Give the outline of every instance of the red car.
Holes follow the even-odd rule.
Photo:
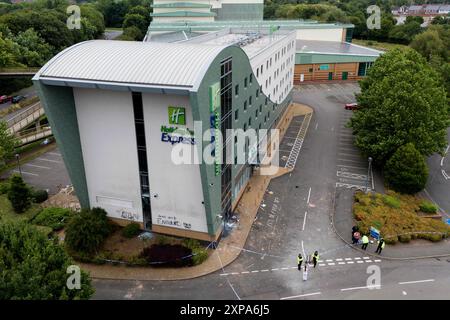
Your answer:
[[[359,107],[357,103],[347,103],[349,104],[345,104],[345,109],[348,110],[355,110],[359,109]]]
[[[6,103],[7,102],[12,98],[10,97],[5,95],[1,95],[3,96],[0,96],[0,104]]]

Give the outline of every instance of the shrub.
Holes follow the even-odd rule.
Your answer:
[[[17,300],[22,299],[35,300],[52,299],[88,299],[94,292],[88,274],[81,270],[81,289],[77,290],[68,290],[67,285],[68,276],[67,271],[69,266],[73,264],[72,260],[57,242],[48,240],[46,236],[37,230],[34,226],[22,222],[0,224],[0,261],[2,272],[0,284],[0,300],[7,300],[12,299]]]
[[[407,234],[403,235],[399,235],[398,237],[398,241],[402,243],[407,243],[411,241],[411,235]]]
[[[198,240],[189,238],[185,238],[182,242],[182,246],[183,245],[188,248],[192,250],[200,247],[200,244]]]
[[[192,250],[183,246],[178,244],[174,245],[166,244],[162,245],[155,244],[150,247],[144,248],[139,258],[143,258],[154,267],[179,267],[190,266],[193,264],[192,259]]]
[[[170,243],[170,238],[166,236],[162,235],[158,235],[156,241],[157,244],[162,245],[166,245]]]
[[[399,208],[401,203],[400,204],[400,200],[392,196],[386,195],[383,198],[384,203],[393,208]]]
[[[385,168],[385,176],[387,184],[396,191],[403,193],[412,194],[416,193],[424,189],[428,176],[428,169],[423,156],[416,149],[412,143],[409,143],[400,147],[387,162]]]
[[[112,227],[106,215],[106,211],[100,208],[94,208],[91,210],[83,209],[80,213],[73,216],[67,224],[65,236],[65,242],[68,248],[76,252],[81,252],[90,254],[98,250],[105,239],[112,231]]]
[[[71,210],[62,208],[45,208],[34,218],[32,222],[38,225],[50,227],[55,231],[62,229],[65,225],[69,219],[74,213]]]
[[[204,262],[208,257],[208,252],[205,248],[197,247],[191,250],[193,255],[192,260],[194,265],[198,265]]]
[[[13,175],[10,180],[11,184],[8,193],[8,198],[11,202],[13,208],[15,212],[19,213],[23,212],[30,207],[31,203],[31,193],[30,189],[24,182],[21,176],[17,175]]]
[[[127,238],[132,238],[136,236],[140,233],[140,226],[138,223],[134,223],[134,222],[129,224],[122,229],[122,235]]]
[[[438,211],[438,207],[434,204],[431,202],[424,200],[424,202],[423,200],[419,206],[421,211],[425,213],[435,213]]]
[[[32,192],[32,197],[35,203],[41,203],[47,200],[48,198],[48,194],[46,190],[36,190]]]
[[[5,181],[0,183],[0,194],[7,194],[9,190],[10,186],[10,183],[7,181]]]

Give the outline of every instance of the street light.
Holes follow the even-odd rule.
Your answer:
[[[368,192],[369,186],[369,180],[371,169],[371,164],[373,159],[370,156],[368,159],[368,165],[369,163],[368,168],[367,178],[366,187],[366,193]]]
[[[19,154],[15,154],[15,155],[17,162],[18,167],[20,175],[22,178],[22,174],[20,164],[20,159],[19,161],[20,157],[20,156]]]

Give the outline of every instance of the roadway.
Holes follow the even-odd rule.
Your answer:
[[[449,259],[436,259],[405,261],[391,261],[363,255],[345,245],[334,233],[330,220],[336,188],[347,188],[338,184],[347,179],[352,184],[366,185],[362,176],[365,170],[346,177],[339,176],[338,171],[352,172],[349,163],[341,159],[352,159],[360,166],[365,164],[352,149],[345,158],[341,136],[347,134],[343,121],[349,116],[342,104],[354,101],[354,95],[359,89],[355,83],[307,85],[294,92],[294,100],[311,106],[315,111],[294,171],[271,182],[241,255],[231,264],[222,270],[200,278],[183,281],[158,281],[94,280],[96,291],[94,299],[276,299],[450,299],[450,286]],[[315,250],[319,251],[321,260],[318,267],[309,271],[308,281],[303,281],[301,274],[296,268],[297,253],[312,254]],[[368,267],[380,270],[381,280],[379,289],[370,290],[366,287],[368,276]],[[367,251],[375,251],[373,244]],[[344,149],[351,146],[346,142]],[[347,171],[338,169],[347,167]]]

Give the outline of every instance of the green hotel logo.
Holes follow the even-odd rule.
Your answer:
[[[185,125],[186,123],[185,112],[185,108],[181,107],[169,106],[168,109],[169,120],[169,124],[174,125]]]

